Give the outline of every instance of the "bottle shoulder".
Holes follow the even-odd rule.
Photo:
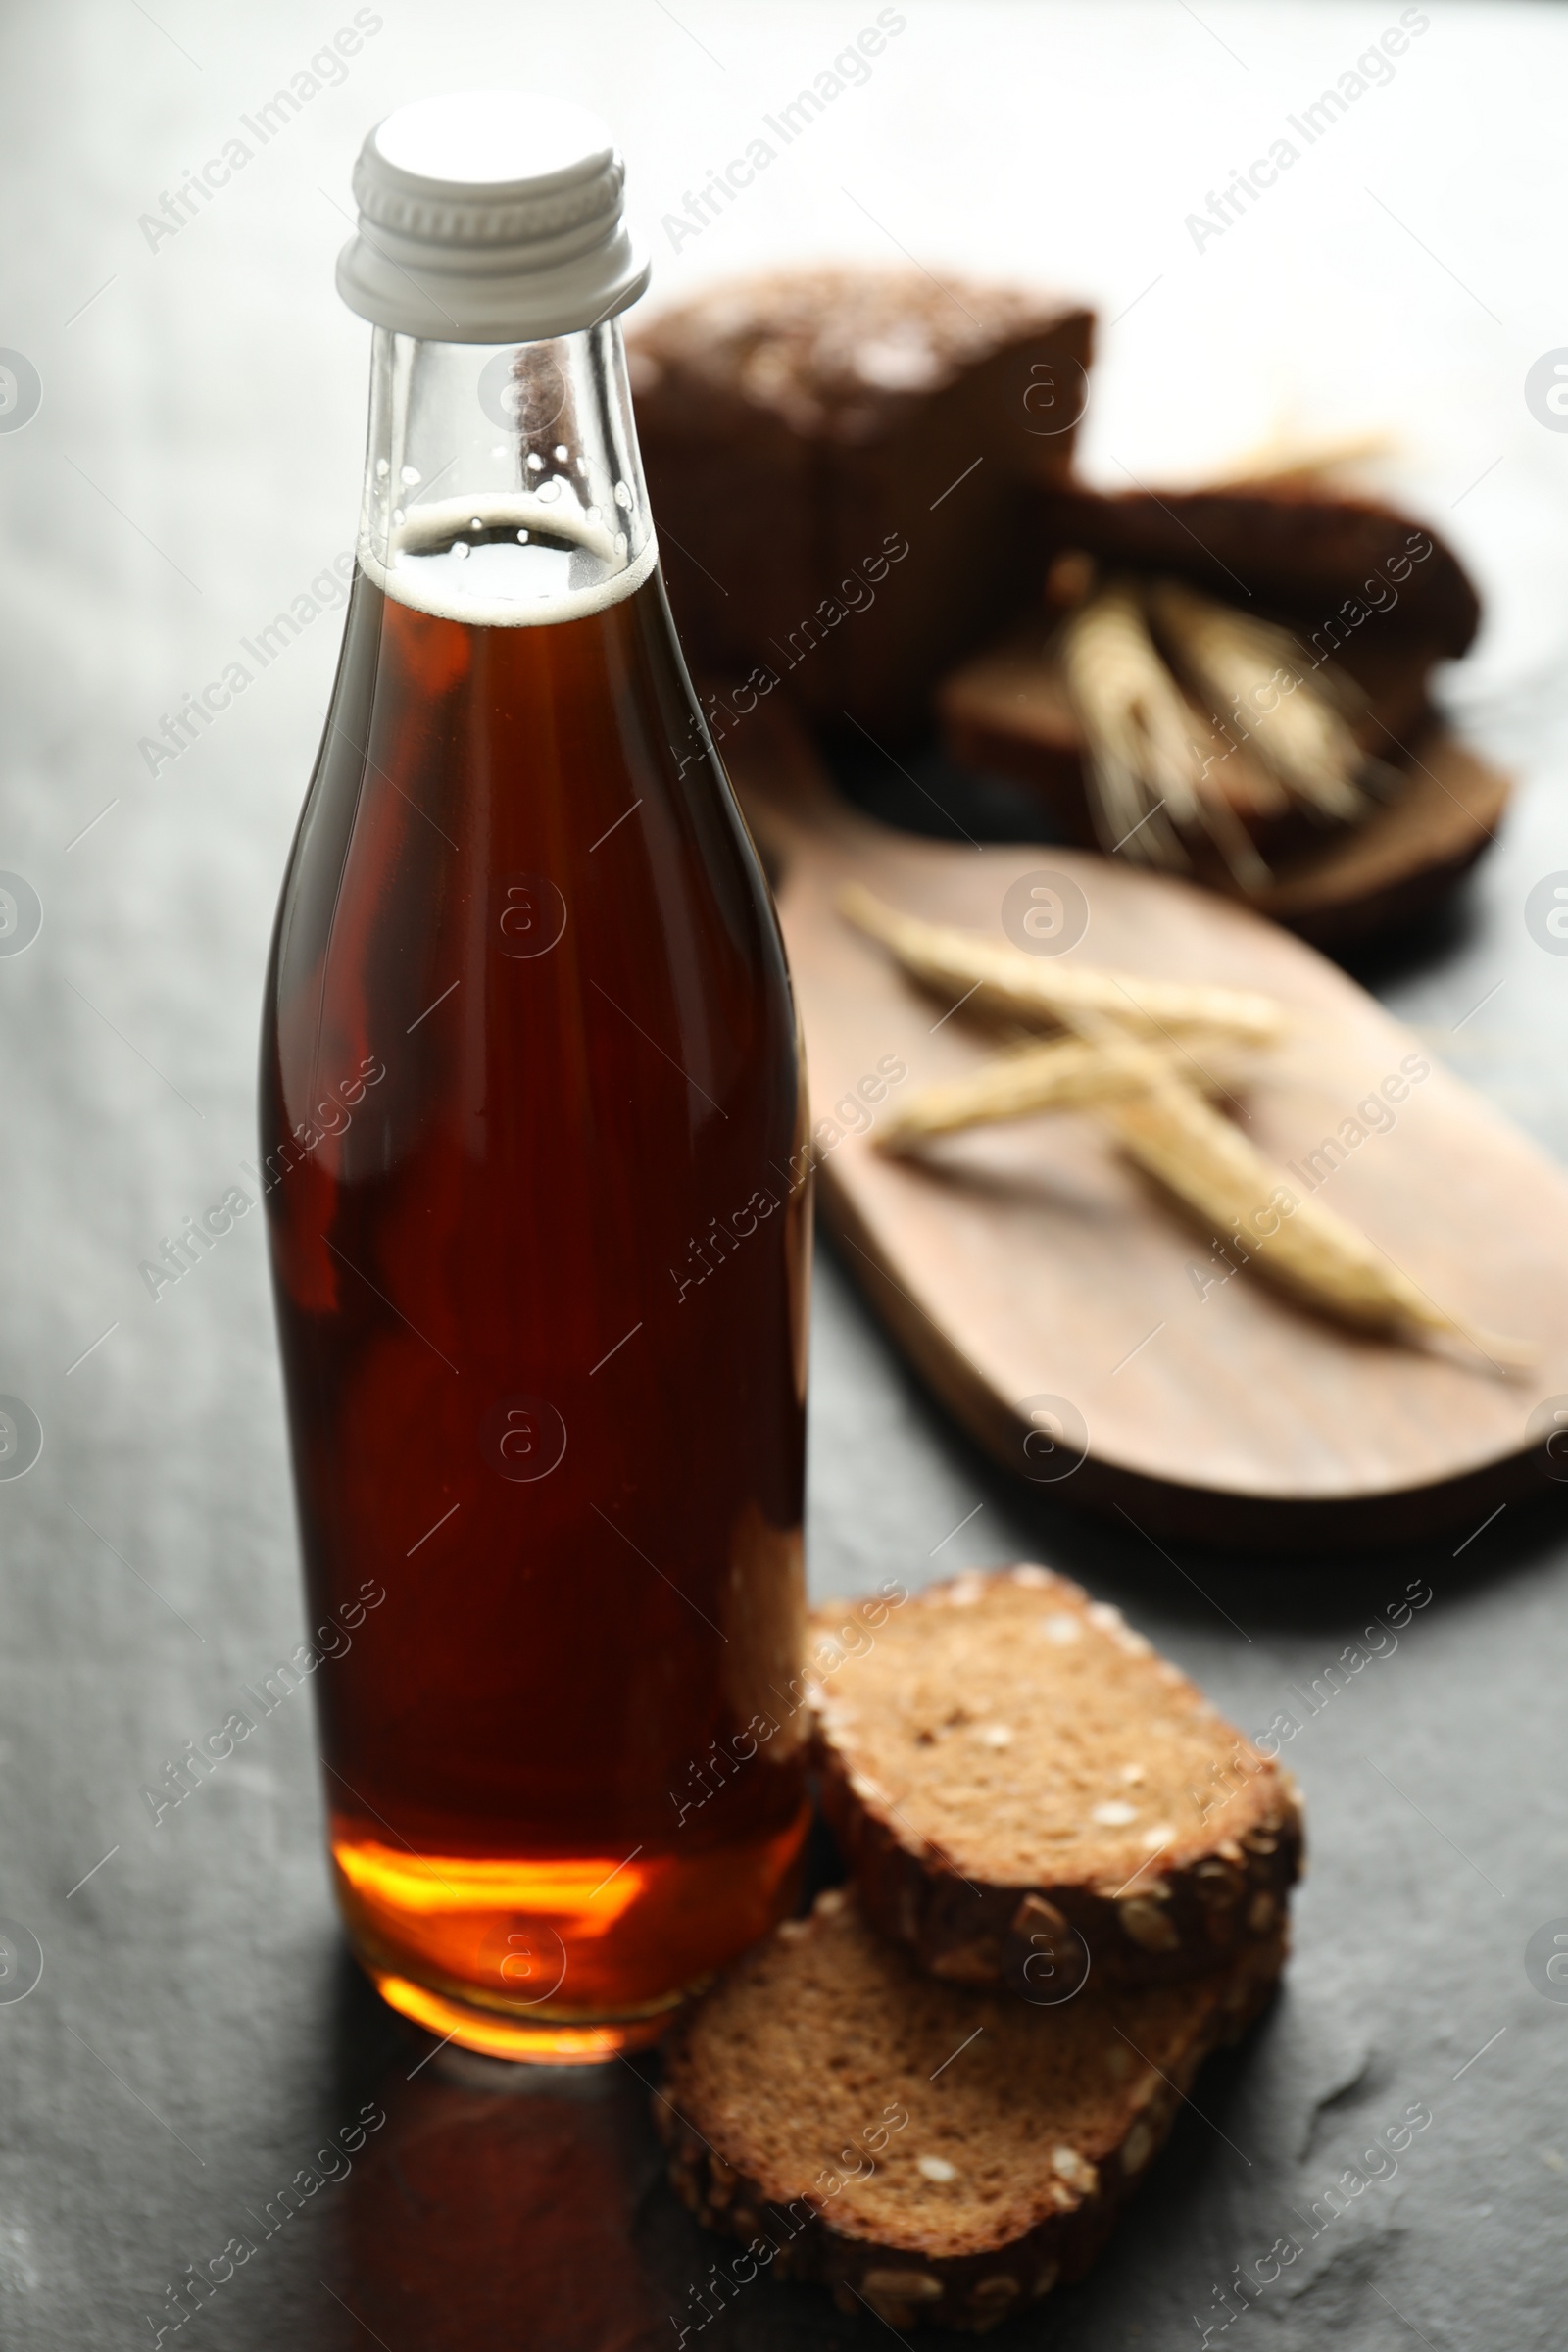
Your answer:
[[[628,1065],[638,1055],[684,1074],[698,1101],[721,1107],[795,1069],[795,1013],[766,882],[711,744],[692,756],[693,698],[656,581],[605,613],[544,629],[477,629],[434,618],[382,596],[363,577],[355,589],[339,681],[280,906],[270,1021],[291,1096],[330,1063],[407,1057],[439,1092],[459,1080],[425,1068],[425,1040],[457,1024],[463,1088],[487,1118],[525,1117],[508,1076],[524,1065],[562,1070],[575,1054],[583,1087],[603,1108],[617,1086],[642,1087]]]

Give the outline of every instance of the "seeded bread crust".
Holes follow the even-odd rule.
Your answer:
[[[745,2243],[725,2273],[738,2288],[761,2273],[824,2283],[845,2312],[870,2311],[897,2330],[921,2324],[983,2331],[1089,2268],[1159,2145],[1204,2057],[1243,2034],[1269,2001],[1285,1954],[1284,1933],[1250,1946],[1228,1969],[1175,1988],[1090,1992],[1058,2009],[1036,2010],[1004,1993],[975,1994],[936,1984],[869,1929],[854,1896],[836,1888],[820,1898],[810,1921],[790,1922],[744,1958],[673,2035],[656,2114],[676,2192],[704,2225]],[[889,2095],[879,2113],[906,2118],[869,2158],[865,2082]],[[758,2115],[757,2083],[786,2084],[793,2069],[807,2089],[775,2119]],[[1004,2197],[976,2195],[969,2174],[999,2157],[1008,2169]],[[845,2017],[824,2014],[823,1977],[843,1983]],[[833,2168],[854,2156],[873,2167],[860,2191]],[[1054,2099],[1049,2085],[1068,2035],[1074,2052]],[[949,2147],[960,2165],[920,2151]]]
[[[812,1618],[814,1749],[823,1809],[873,1924],[945,1981],[977,1986],[1004,1983],[1026,1994],[1074,1987],[1087,1972],[1114,1984],[1167,1984],[1212,1970],[1276,1936],[1302,1861],[1301,1813],[1292,1778],[1220,1718],[1193,1684],[1126,1626],[1118,1612],[1053,1572],[1031,1565],[985,1576],[973,1572],[925,1590],[888,1619],[865,1655],[844,1654],[834,1611]],[[1079,1699],[1057,1666],[1065,1648],[1103,1717],[1121,1711],[1114,1741],[1089,1763],[1104,1777],[1100,1816],[1136,1818],[1143,1793],[1124,1759],[1167,1729],[1190,1777],[1185,1788],[1161,1792],[1159,1824],[1113,1837],[1092,1829],[1052,1853],[1029,1819],[1004,1833],[974,1816],[989,1801],[983,1781],[965,1822],[942,1815],[928,1760],[956,1716],[971,1737],[953,1769],[999,1778],[1008,1768],[974,1742],[1001,1739],[1008,1715],[1070,1728]],[[968,1637],[967,1689],[939,1678],[949,1716],[929,1686],[932,1637],[961,1623]],[[1082,1815],[1093,1818],[1093,1788],[1082,1798]]]

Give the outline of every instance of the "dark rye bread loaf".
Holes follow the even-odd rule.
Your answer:
[[[1225,1969],[1179,1985],[1138,1990],[1088,1987],[1064,2005],[1040,2009],[1002,1990],[980,1994],[938,1984],[868,1928],[853,1895],[829,1891],[808,1921],[789,1922],[739,1962],[673,2035],[657,2115],[678,2192],[703,2222],[745,2242],[688,2316],[695,2326],[764,2271],[825,2282],[844,2311],[870,2311],[897,2330],[919,2324],[987,2328],[1089,2267],[1168,2130],[1181,2098],[1208,2051],[1240,2034],[1265,2004],[1284,1956],[1282,1933],[1250,1945]]]
[[[1196,1975],[1275,1937],[1301,1859],[1301,1817],[1293,1780],[1218,1715],[1200,1690],[1106,1605],[1041,1566],[967,1574],[916,1593],[851,1656],[825,1611],[813,1624],[813,1723],[822,1805],[873,1923],[947,1981],[977,1985],[1004,1981],[1033,1996],[1076,1984],[1088,1969],[1099,1981],[1139,1985]]]
[[[938,280],[918,270],[843,267],[791,270],[715,285],[634,330],[629,345],[639,437],[675,616],[692,667],[717,677],[757,673],[750,699],[781,682],[814,717],[841,726],[846,712],[876,733],[916,723],[936,676],[1037,596],[1044,569],[1035,501],[1038,486],[1064,479],[1087,384],[1093,319],[1085,309],[1016,287]]]

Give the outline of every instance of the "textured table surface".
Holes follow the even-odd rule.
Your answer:
[[[352,544],[368,339],[331,292],[353,153],[367,123],[407,95],[482,80],[554,82],[616,121],[664,294],[772,256],[832,252],[1031,273],[1094,298],[1106,321],[1085,457],[1107,483],[1218,460],[1274,428],[1394,431],[1390,479],[1454,536],[1486,590],[1491,622],[1451,696],[1523,781],[1517,813],[1457,910],[1366,976],[1459,1069],[1556,1152],[1568,1154],[1567,963],[1526,929],[1531,887],[1567,865],[1568,440],[1526,376],[1568,338],[1561,299],[1563,15],[1543,7],[1408,10],[1396,68],[1356,70],[1398,8],[907,6],[884,52],[718,221],[676,234],[684,198],[876,17],[873,7],[588,0],[572,12],[383,0],[345,68],[310,65],[355,11],[88,0],[11,12],[0,29],[8,243],[0,486],[4,524],[0,867],[27,885],[0,953],[5,1217],[0,1226],[0,1389],[37,1418],[43,1451],[0,1505],[0,2337],[34,2352],[155,2341],[170,2286],[239,2240],[255,2249],[176,2338],[196,2348],[526,2346],[532,2352],[672,2346],[716,2254],[662,2185],[644,2085],[625,2065],[563,2080],[440,2052],[382,2010],[343,1955],[328,1898],[310,1696],[296,1696],[157,1831],[138,1791],[303,1633],[260,1217],[253,1215],[155,1304],[137,1271],[166,1235],[248,1179],[257,1009],[269,923],[336,654],[332,560]],[[1568,2011],[1526,1973],[1531,1936],[1568,1914],[1568,1546],[1552,1494],[1434,1553],[1311,1561],[1167,1555],[1007,1485],[943,1422],[828,1258],[816,1287],[810,1516],[812,1582],[824,1593],[1036,1554],[1117,1600],[1249,1729],[1291,1707],[1315,1848],[1287,1992],[1250,2046],[1206,2082],[1096,2277],[993,2340],[1097,2351],[1189,2345],[1225,2317],[1214,2290],[1293,2235],[1303,2251],[1216,2343],[1522,2351],[1558,2344],[1568,2261]],[[881,2338],[809,2294],[756,2284],[690,2340],[756,2351]],[[1416,1578],[1435,1599],[1315,1713],[1299,1694]],[[250,683],[177,760],[144,750],[179,702],[241,661]],[[1282,137],[1300,151],[1251,210],[1201,239],[1187,219]],[[1375,2136],[1418,2101],[1432,2122],[1335,2220],[1312,2214]],[[158,234],[162,199],[238,140],[226,183]],[[265,670],[239,647],[298,597],[320,609]],[[1345,75],[1364,85],[1309,143],[1284,126]],[[318,2184],[286,2223],[268,2207],[304,2171]],[[304,94],[250,130],[280,87]]]

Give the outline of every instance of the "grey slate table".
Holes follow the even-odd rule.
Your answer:
[[[1399,20],[1396,8],[910,6],[876,65],[720,220],[675,234],[686,194],[832,61],[874,10],[588,0],[577,11],[393,4],[363,12],[345,71],[310,64],[356,12],[86,0],[0,24],[8,258],[0,381],[1,863],[16,912],[0,930],[0,1390],[23,1404],[0,1501],[0,2341],[38,2352],[156,2342],[233,2352],[277,2346],[612,2352],[688,2342],[764,2352],[880,2337],[806,2291],[753,2285],[699,2330],[692,2294],[718,2256],[662,2186],[642,2077],[626,2065],[562,2078],[441,2052],[384,2011],[342,1954],[328,1898],[309,1693],[281,1704],[241,1750],[155,1830],[139,1789],[302,1636],[277,1374],[256,1214],[155,1301],[137,1269],[168,1234],[250,1179],[255,1018],[270,917],[336,652],[334,559],[352,543],[367,347],[330,290],[353,149],[369,120],[421,88],[549,78],[616,120],[665,294],[771,256],[827,250],[1031,273],[1094,296],[1109,325],[1084,453],[1106,482],[1217,457],[1285,422],[1398,428],[1394,481],[1456,537],[1487,591],[1493,625],[1452,690],[1524,784],[1508,832],[1457,907],[1366,975],[1462,1071],[1559,1153],[1568,1152],[1568,964],[1526,931],[1530,888],[1567,863],[1568,447],[1544,397],[1568,327],[1561,295],[1563,16],[1545,7],[1405,10],[1428,21],[1216,242],[1187,220]],[[818,1592],[1035,1554],[1111,1596],[1247,1727],[1263,1726],[1416,1578],[1435,1597],[1292,1741],[1314,1845],[1287,1993],[1246,2050],[1210,2075],[1097,2276],[993,2340],[1093,2352],[1179,2345],[1555,2348],[1568,2281],[1568,2004],[1545,1978],[1538,1932],[1568,1924],[1568,1535],[1555,1492],[1434,1551],[1310,1561],[1161,1553],[1007,1484],[934,1410],[825,1252],[815,1298],[810,1540]],[[240,662],[250,679],[175,758],[155,755],[177,706]],[[1432,2119],[1334,2219],[1327,2191],[1413,2105]],[[1303,2250],[1228,2328],[1218,2291],[1289,2236]],[[1016,822],[1006,797],[928,771],[974,826]],[[176,2333],[167,2290],[252,2248]],[[299,632],[265,667],[242,648],[285,607]],[[865,769],[853,789],[912,818],[907,788]],[[303,2173],[318,2183],[288,2219],[279,2192]]]

